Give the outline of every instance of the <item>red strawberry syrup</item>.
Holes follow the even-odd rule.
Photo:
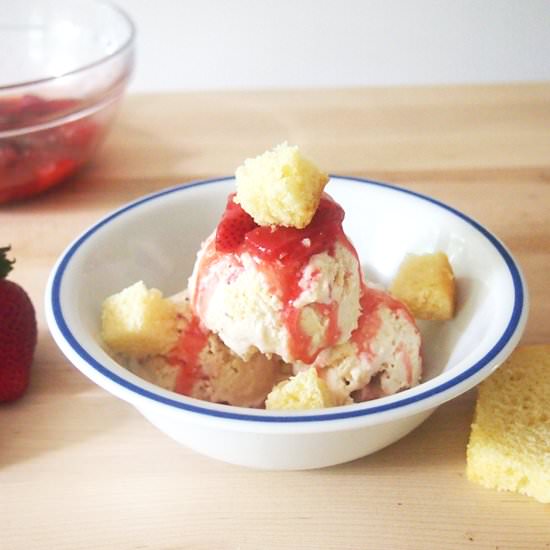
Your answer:
[[[180,335],[178,341],[170,353],[168,359],[171,364],[178,365],[180,368],[176,381],[175,388],[175,392],[185,395],[191,395],[193,387],[197,380],[202,378],[202,370],[200,365],[199,358],[201,352],[207,344],[208,334],[201,328],[199,319],[194,315]]]
[[[404,315],[410,323],[414,326],[416,325],[414,319],[404,304],[396,299],[386,292],[368,286],[363,283],[360,301],[361,309],[361,314],[358,321],[358,328],[351,334],[351,339],[356,345],[359,353],[366,352],[370,358],[375,354],[371,349],[370,345],[380,329],[382,322],[379,313],[380,307],[384,306],[395,313]]]

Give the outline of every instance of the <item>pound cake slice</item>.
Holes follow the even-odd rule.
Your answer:
[[[480,385],[475,414],[467,450],[467,477],[485,487],[518,492],[532,497],[543,503],[550,503],[550,345],[519,347],[500,368]]]

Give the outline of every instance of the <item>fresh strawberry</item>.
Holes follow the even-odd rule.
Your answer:
[[[217,228],[216,235],[216,250],[223,252],[233,252],[241,245],[244,240],[246,233],[256,228],[257,226],[253,219],[241,206],[234,202],[234,193],[229,196],[225,212]]]
[[[0,402],[14,400],[22,396],[27,388],[30,378],[30,371],[37,339],[37,329],[35,312],[32,302],[23,288],[14,282],[5,279],[6,275],[11,271],[14,260],[10,261],[5,257],[10,247],[0,248]]]

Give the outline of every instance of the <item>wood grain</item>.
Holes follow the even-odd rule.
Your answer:
[[[439,198],[466,212],[497,233],[522,265],[531,292],[531,312],[523,343],[550,343],[550,84],[517,85],[270,92],[195,93],[128,97],[107,142],[91,166],[70,182],[29,202],[0,207],[2,241],[11,243],[18,259],[14,278],[28,289],[39,313],[39,340],[30,392],[18,403],[0,406],[0,548],[5,549],[259,549],[443,549],[472,548],[509,550],[550,548],[550,508],[515,494],[491,492],[468,482],[464,477],[465,449],[476,394],[472,391],[441,407],[425,424],[400,442],[372,456],[344,465],[313,472],[259,472],[231,466],[204,458],[176,444],[156,430],[130,406],[100,390],[70,366],[57,349],[45,326],[42,303],[46,280],[56,258],[77,234],[110,210],[138,196],[177,183],[232,173],[241,160],[284,140],[298,144],[328,172],[390,181]]]

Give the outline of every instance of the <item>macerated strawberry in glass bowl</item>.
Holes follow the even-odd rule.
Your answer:
[[[28,132],[28,128],[39,126],[58,111],[71,111],[78,107],[79,101],[74,99],[58,100],[48,100],[34,95],[27,95],[6,99],[0,99],[0,133],[6,134],[0,141],[0,203],[30,196],[47,189],[71,175],[90,158],[108,128],[108,119],[105,112],[95,113],[76,120],[59,123],[40,129]],[[24,132],[18,132],[16,127],[22,123],[27,125]]]
[[[20,0],[11,7],[9,13],[0,14],[0,21],[8,30],[0,34],[0,49],[11,52],[0,75],[0,204],[26,198],[41,192],[65,180],[91,159],[108,130],[124,93],[132,70],[135,31],[131,20],[115,6],[95,0]]]

